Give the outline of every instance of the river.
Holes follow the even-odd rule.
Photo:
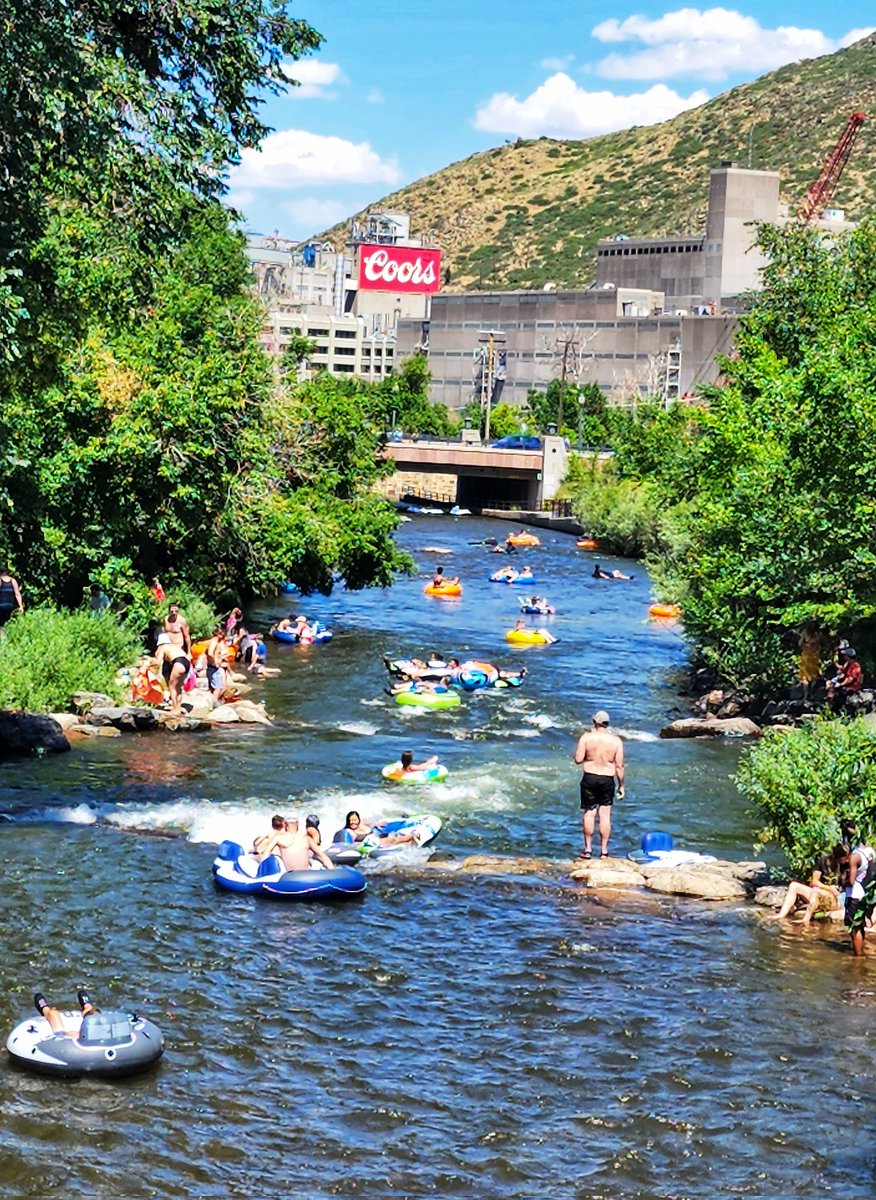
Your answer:
[[[290,602],[336,631],[328,646],[270,648],[282,676],[255,685],[277,724],[171,736],[143,734],[90,742],[61,758],[6,766],[2,799],[3,1026],[8,1029],[28,1011],[36,988],[69,1005],[84,984],[99,1002],[131,1005],[157,1021],[167,1037],[167,1053],[155,1073],[118,1083],[42,1079],[5,1067],[0,1138],[0,1197],[28,1200],[83,1195],[99,1200],[186,1197],[464,1197],[511,1200],[661,1200],[734,1196],[871,1198],[874,1192],[874,959],[853,963],[841,932],[779,930],[750,905],[699,903],[654,896],[597,897],[561,878],[464,876],[419,870],[418,851],[374,866],[364,898],[336,906],[282,904],[215,892],[209,867],[220,839],[250,840],[276,812],[317,813],[330,834],[353,806],[366,818],[427,808],[445,821],[436,848],[451,854],[520,854],[567,860],[581,847],[573,741],[596,708],[606,708],[627,744],[628,796],[615,810],[614,854],[627,854],[649,829],[667,829],[680,844],[734,858],[750,857],[756,823],[732,782],[739,742],[661,741],[656,735],[680,704],[675,680],[686,656],[677,628],[646,620],[651,585],[637,563],[630,583],[592,580],[592,558],[564,534],[544,532],[542,547],[520,553],[559,612],[550,622],[558,644],[514,651],[502,636],[517,614],[516,588],[486,582],[501,557],[472,542],[508,531],[496,521],[422,517],[402,526],[398,536],[423,570],[391,589]],[[385,694],[382,658],[433,649],[529,667],[521,689],[467,696],[461,709],[440,713],[398,708]],[[379,769],[408,745],[418,754],[439,753],[450,777],[425,793],[379,785]],[[466,583],[458,602],[423,597],[424,574],[440,563]],[[251,614],[264,624],[291,606],[280,597]]]

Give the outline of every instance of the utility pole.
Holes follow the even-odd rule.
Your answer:
[[[479,346],[475,351],[475,378],[484,424],[484,440],[489,442],[492,405],[500,394],[506,377],[505,356],[504,346],[506,339],[505,332],[498,330],[480,330],[478,336]]]

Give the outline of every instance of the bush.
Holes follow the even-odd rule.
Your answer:
[[[77,691],[98,691],[117,699],[123,698],[115,680],[119,667],[132,664],[140,650],[139,637],[111,613],[63,612],[46,607],[31,609],[15,617],[7,626],[0,648],[0,707],[35,712],[65,711],[69,708],[73,693]]]
[[[815,857],[840,840],[840,817],[857,820],[862,841],[868,841],[876,831],[876,735],[871,725],[863,720],[848,721],[821,719],[789,732],[766,732],[761,742],[744,752],[736,779],[743,794],[753,802],[765,823],[757,835],[762,845],[777,841],[786,853],[792,873],[807,877]]]
[[[610,464],[594,458],[571,458],[569,470],[561,491],[562,497],[571,499],[576,518],[589,533],[598,539],[605,550],[631,557],[642,557],[655,551],[661,543],[660,526],[661,514],[656,487],[651,482],[616,478]]]

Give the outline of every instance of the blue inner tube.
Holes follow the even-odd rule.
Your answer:
[[[241,894],[258,895],[284,899],[339,899],[362,894],[366,888],[366,881],[362,872],[345,865],[329,869],[312,869],[301,871],[286,871],[281,859],[275,855],[270,856],[257,865],[238,843],[226,840],[221,845],[213,864],[214,881],[220,889]]]

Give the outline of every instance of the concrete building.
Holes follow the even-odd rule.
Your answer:
[[[607,286],[581,291],[474,293],[434,296],[428,330],[428,360],[433,379],[431,397],[455,411],[489,390],[493,404],[503,401],[523,405],[530,387],[542,390],[554,379],[565,378],[580,384],[597,383],[613,400],[629,402],[655,394],[671,399],[694,391],[699,385],[714,378],[714,354],[729,350],[735,318],[726,316],[685,317],[665,314],[663,293]],[[415,352],[425,339],[420,322],[399,322],[398,361]],[[484,345],[492,345],[493,363],[484,365]]]
[[[312,307],[305,309],[276,300],[266,314],[262,332],[262,343],[271,354],[279,358],[295,337],[304,336],[316,342],[316,350],[302,366],[303,378],[312,370],[326,370],[337,376],[351,375],[376,382],[392,372],[395,360],[395,338],[383,333],[369,330],[366,319],[349,314],[337,315],[322,308]]]
[[[596,280],[597,286],[613,283],[616,287],[660,287],[667,299],[667,310],[705,313],[735,306],[736,297],[758,287],[764,258],[752,245],[755,221],[776,223],[780,218],[778,173],[740,168],[729,161],[711,172],[706,234],[681,237],[629,239],[622,235],[598,243]]]

